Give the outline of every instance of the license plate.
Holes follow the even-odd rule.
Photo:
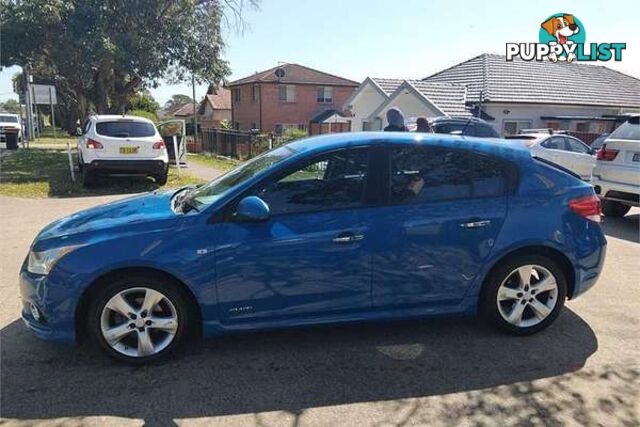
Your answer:
[[[632,161],[636,162],[640,162],[640,153],[634,153],[632,159]]]
[[[120,154],[137,154],[139,149],[139,147],[120,147],[119,150]]]

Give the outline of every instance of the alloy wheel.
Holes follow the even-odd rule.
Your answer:
[[[100,323],[102,335],[108,345],[120,354],[137,358],[153,356],[168,347],[175,338],[178,328],[178,316],[174,304],[162,292],[146,287],[134,287],[117,292],[104,306],[101,313]]]
[[[504,320],[516,327],[525,328],[534,326],[545,320],[552,312],[558,302],[558,285],[555,276],[547,269],[539,265],[523,265],[512,271],[502,282],[497,293],[497,306],[500,314]]]

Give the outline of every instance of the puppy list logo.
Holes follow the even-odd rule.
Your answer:
[[[506,43],[506,61],[513,61],[513,58],[518,57],[526,61],[542,61],[547,59],[553,62],[596,61],[622,60],[622,51],[626,49],[626,43],[594,43],[586,44],[586,36],[585,29],[581,21],[573,15],[564,13],[558,13],[549,17],[540,24],[539,35],[539,43]]]

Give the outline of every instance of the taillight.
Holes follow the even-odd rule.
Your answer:
[[[104,148],[103,145],[99,142],[92,139],[88,139],[86,144],[86,148],[91,149],[102,149]]]
[[[613,161],[616,157],[619,151],[617,150],[607,149],[606,144],[606,143],[602,145],[602,147],[597,151],[596,155],[596,159],[598,160],[607,161]]]
[[[601,206],[600,199],[594,193],[593,195],[577,198],[569,201],[569,207],[572,211],[585,218],[592,221],[597,222],[601,222]]]
[[[155,150],[161,150],[166,148],[164,141],[158,141],[154,143],[152,147]]]

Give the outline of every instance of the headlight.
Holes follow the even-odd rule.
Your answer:
[[[74,245],[72,246],[66,246],[52,249],[40,252],[31,251],[29,255],[28,266],[28,271],[35,274],[47,275],[51,269],[63,256],[84,245]]]

